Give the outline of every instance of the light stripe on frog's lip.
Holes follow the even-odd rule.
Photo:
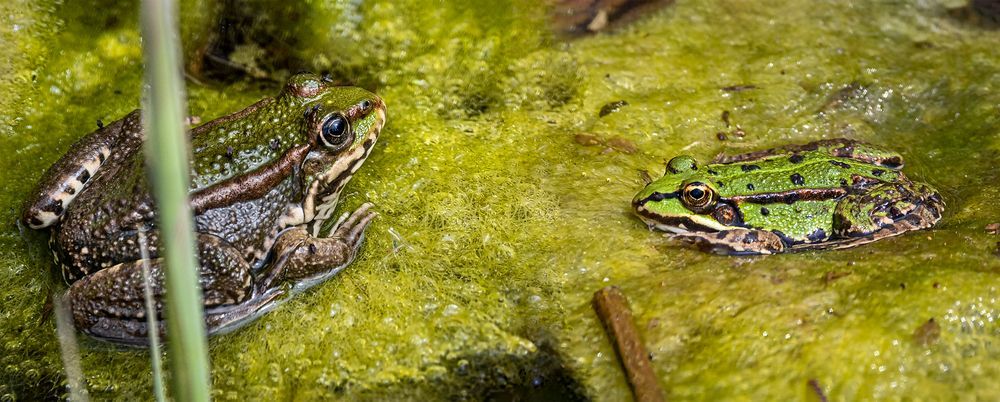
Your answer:
[[[66,208],[82,191],[87,182],[94,176],[111,154],[110,149],[104,145],[100,145],[90,151],[88,156],[82,157],[83,162],[75,165],[65,167],[62,174],[52,175],[55,179],[49,181],[62,184],[58,186],[50,185],[45,187],[57,187],[54,191],[43,197],[39,197],[37,202],[25,211],[28,211],[24,221],[33,229],[39,229],[50,226],[60,219]]]
[[[638,205],[635,210],[640,217],[647,225],[658,229],[675,233],[683,233],[692,231],[703,232],[715,232],[720,230],[724,230],[728,227],[717,222],[699,215],[669,217],[665,216],[657,215],[648,210],[642,205]],[[713,224],[718,226],[712,226]]]
[[[369,131],[365,136],[365,140],[361,147],[355,149],[352,153],[362,153],[358,156],[346,155],[337,161],[333,167],[327,171],[324,177],[319,178],[310,189],[305,199],[305,222],[312,222],[312,234],[318,237],[321,226],[332,214],[335,208],[341,192],[372,151],[378,136],[386,120],[386,112],[381,99],[377,99],[373,112],[376,118]],[[333,188],[333,191],[321,196],[321,187],[325,189]],[[331,179],[328,176],[337,171],[337,176]],[[318,204],[316,206],[316,197],[321,197]],[[324,182],[320,187],[319,182]]]
[[[633,201],[633,205],[636,212],[645,223],[652,228],[654,227],[660,230],[667,231],[674,233],[684,233],[692,231],[709,232],[713,232],[726,229],[728,227],[717,222],[702,215],[678,216],[666,216],[658,215],[648,210],[645,206],[646,203],[671,199],[675,199],[680,197],[680,191],[668,193],[655,192],[645,198]]]
[[[376,116],[376,120],[372,125],[368,133],[364,136],[365,140],[361,147],[362,152],[360,156],[346,155],[333,166],[321,180],[328,186],[336,185],[334,193],[338,193],[350,178],[360,167],[362,163],[366,160],[373,148],[381,129],[385,123],[386,117],[384,108],[380,107],[381,103],[379,103],[379,107],[376,107],[373,112]],[[328,175],[333,172],[340,172],[333,179],[329,179]],[[343,166],[342,163],[349,163],[349,166]]]

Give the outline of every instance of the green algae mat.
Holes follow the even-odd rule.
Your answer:
[[[569,39],[551,33],[547,11],[533,1],[412,1],[379,3],[354,1],[273,6],[276,12],[258,23],[295,63],[271,64],[274,48],[244,44],[231,53],[252,79],[222,82],[193,74],[188,83],[190,113],[205,120],[228,114],[276,91],[292,67],[322,72],[377,91],[386,101],[390,118],[372,155],[348,187],[340,208],[348,211],[368,200],[379,211],[358,260],[337,277],[302,294],[240,330],[210,339],[213,397],[218,400],[555,399],[629,400],[632,396],[612,347],[590,305],[591,294],[604,286],[618,285],[628,298],[653,367],[669,399],[750,400],[980,400],[1000,396],[1000,277],[999,236],[984,229],[1000,219],[1000,33],[978,19],[961,18],[960,2],[681,1],[610,32]],[[136,9],[110,1],[88,6],[24,0],[3,3],[0,117],[2,191],[0,203],[0,400],[29,400],[65,396],[65,381],[49,299],[66,288],[52,263],[45,236],[15,223],[19,208],[37,179],[77,138],[139,106],[142,61]],[[938,188],[947,206],[938,226],[848,250],[737,258],[704,254],[650,231],[631,212],[629,200],[643,185],[641,170],[659,176],[667,159],[685,152],[704,162],[721,152],[733,153],[844,136],[888,147],[904,155],[907,175]],[[149,351],[120,349],[80,336],[82,366],[91,396],[100,399],[151,399]],[[206,46],[213,7],[190,1],[181,7],[186,53],[195,56]]]

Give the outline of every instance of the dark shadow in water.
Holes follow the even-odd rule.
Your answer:
[[[485,355],[471,356],[453,363],[460,383],[465,382],[466,388],[449,392],[451,400],[475,400],[505,402],[558,401],[588,401],[580,385],[565,366],[557,353],[548,344],[541,344],[537,352],[531,355],[522,357],[512,357],[508,355],[485,356]]]
[[[978,26],[985,29],[1000,29],[1000,0],[970,0],[966,6],[957,8],[949,9],[948,12],[949,16],[956,20]]]

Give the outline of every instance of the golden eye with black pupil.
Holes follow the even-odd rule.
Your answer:
[[[711,209],[715,202],[715,194],[713,189],[704,183],[700,182],[693,182],[684,186],[682,193],[682,200],[686,207],[695,212],[703,212]]]
[[[320,141],[328,148],[338,150],[342,148],[349,142],[350,137],[350,124],[346,118],[338,113],[328,116],[321,126]]]

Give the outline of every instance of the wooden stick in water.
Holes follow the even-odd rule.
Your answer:
[[[628,301],[617,286],[608,286],[596,292],[593,297],[593,306],[598,316],[604,325],[624,368],[628,382],[632,388],[636,401],[641,402],[661,402],[665,401],[664,393],[652,368],[647,351],[642,343],[632,317]]]

